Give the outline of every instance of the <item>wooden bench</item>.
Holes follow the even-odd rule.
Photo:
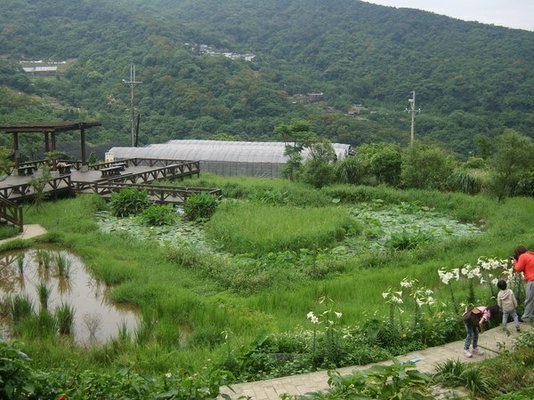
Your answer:
[[[58,172],[59,170],[60,175],[70,174],[71,172],[71,170],[72,164],[68,164],[62,163],[64,164],[58,164],[57,166]]]
[[[102,177],[114,176],[121,175],[120,172],[125,170],[124,169],[124,165],[112,165],[112,166],[105,168],[100,169]]]
[[[32,175],[35,169],[35,166],[31,165],[20,165],[22,166],[18,166],[18,175],[21,176],[27,176]]]

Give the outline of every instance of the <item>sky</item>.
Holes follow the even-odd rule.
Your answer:
[[[512,28],[534,31],[534,0],[363,0],[370,3],[398,7],[415,8],[468,21],[477,21],[483,23]]]

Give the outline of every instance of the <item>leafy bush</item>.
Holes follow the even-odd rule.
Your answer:
[[[517,184],[513,191],[513,195],[524,196],[534,196],[534,169],[533,171],[527,172],[520,174]]]
[[[152,205],[147,208],[143,210],[142,217],[144,222],[148,225],[152,226],[156,226],[171,225],[175,221],[176,215],[172,206],[168,205]]]
[[[429,390],[430,376],[419,372],[413,369],[414,365],[412,363],[402,364],[396,361],[391,365],[376,365],[366,370],[353,372],[351,375],[341,376],[337,371],[329,372],[329,383],[330,389],[328,393],[324,395],[323,394],[311,395],[308,399],[354,399],[358,398],[365,399],[434,399]]]
[[[218,370],[209,370],[196,374],[190,374],[186,372],[168,373],[153,378],[141,375],[128,369],[123,369],[115,373],[104,373],[89,371],[75,371],[68,369],[40,371],[34,368],[29,358],[11,345],[0,342],[0,398],[10,400],[67,398],[71,400],[98,400],[102,399],[117,400],[127,399],[138,400],[173,399],[179,400],[194,399],[215,399],[219,394],[219,387],[230,381],[228,373]]]
[[[10,400],[30,398],[35,398],[36,391],[35,374],[31,368],[29,362],[28,357],[11,345],[0,341],[0,398]]]
[[[110,203],[112,214],[118,217],[126,217],[132,215],[136,215],[140,213],[145,209],[150,206],[151,202],[149,198],[147,190],[142,190],[130,188],[127,188],[112,194]]]
[[[405,230],[398,232],[393,232],[390,239],[386,242],[386,246],[395,250],[403,250],[412,249],[431,240],[431,237],[421,232],[410,233]]]
[[[435,145],[424,145],[416,143],[404,151],[402,162],[402,167],[401,178],[403,186],[409,188],[428,189],[432,190],[437,189],[441,190],[446,188],[447,179],[454,169],[455,162],[453,156],[445,150]]]
[[[183,206],[184,214],[187,219],[191,221],[206,220],[210,218],[215,212],[217,208],[218,202],[215,196],[211,195],[207,193],[195,193],[189,197],[186,201]]]
[[[334,183],[335,178],[334,165],[318,160],[311,159],[306,161],[303,165],[302,169],[299,174],[299,180],[318,188]]]

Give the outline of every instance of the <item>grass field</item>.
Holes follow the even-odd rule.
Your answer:
[[[432,208],[461,221],[479,224],[483,233],[472,237],[437,240],[405,251],[369,251],[343,259],[343,265],[320,277],[292,280],[294,275],[282,273],[285,263],[279,260],[267,269],[245,268],[233,261],[180,246],[170,257],[168,249],[156,242],[135,240],[126,233],[101,233],[93,213],[105,207],[101,199],[91,195],[45,203],[41,210],[27,209],[25,217],[26,223],[40,223],[50,232],[43,240],[58,243],[79,255],[99,279],[111,286],[110,296],[113,301],[135,305],[142,316],[141,329],[128,341],[117,341],[90,349],[80,349],[64,339],[47,336],[40,339],[23,340],[25,349],[39,365],[84,369],[113,369],[120,366],[129,366],[145,373],[170,371],[182,368],[197,370],[228,351],[250,343],[264,333],[290,331],[306,325],[306,313],[318,309],[317,300],[324,295],[332,298],[335,310],[343,312],[343,324],[356,324],[374,313],[388,314],[382,293],[390,288],[396,288],[404,277],[416,279],[424,286],[435,289],[438,300],[447,301],[448,292],[442,289],[436,271],[441,268],[460,267],[466,263],[475,263],[480,256],[508,257],[519,243],[534,248],[534,199],[512,198],[501,204],[486,197],[422,191],[398,191],[393,189],[340,186],[317,190],[279,180],[235,179],[209,176],[201,178],[200,184],[222,187],[226,194],[249,200],[242,202],[230,202],[217,211],[207,228],[210,236],[228,252],[262,254],[335,246],[346,232],[358,233],[360,229],[348,221],[346,210],[362,201],[381,199],[387,204],[410,203]],[[247,284],[255,279],[256,284],[245,291],[238,290],[240,279]],[[16,240],[2,248],[28,245]],[[460,293],[466,288],[458,287]]]

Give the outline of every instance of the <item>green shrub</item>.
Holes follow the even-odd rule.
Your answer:
[[[143,211],[142,216],[143,220],[147,225],[154,226],[172,225],[175,221],[176,217],[176,214],[172,206],[168,205],[151,205]]]
[[[315,187],[318,188],[334,183],[335,177],[334,168],[333,164],[328,163],[318,160],[311,159],[306,161],[303,165],[302,169],[299,174],[298,179]]]
[[[479,157],[476,157],[470,156],[464,164],[465,167],[471,169],[483,169],[487,167],[487,163],[486,162],[483,158]]]
[[[534,170],[532,171],[528,171],[520,174],[517,184],[513,191],[513,194],[519,196],[534,196]]]
[[[183,205],[184,215],[188,220],[192,221],[196,221],[204,219],[209,219],[214,214],[218,204],[216,197],[210,194],[206,193],[195,193],[189,197]]]
[[[126,217],[130,215],[137,215],[145,209],[151,204],[148,194],[146,190],[142,190],[130,188],[127,188],[112,194],[110,203],[112,214],[118,217]]]

